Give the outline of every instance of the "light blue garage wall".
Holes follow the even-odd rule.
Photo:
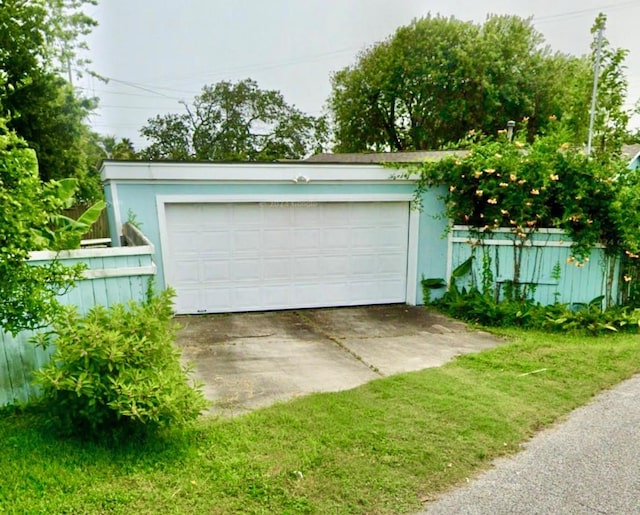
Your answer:
[[[395,194],[414,195],[414,186],[411,182],[380,181],[376,183],[340,181],[328,183],[314,182],[299,184],[288,181],[265,183],[254,181],[232,183],[216,181],[185,181],[157,179],[153,180],[110,179],[106,173],[106,190],[110,196],[110,220],[124,222],[133,215],[144,233],[156,247],[155,261],[158,268],[158,286],[164,286],[164,271],[157,201],[158,197],[175,196],[185,197],[192,196],[227,195],[231,197],[254,195],[258,203],[263,197],[284,196],[290,201],[290,196],[300,195],[300,200],[304,202],[304,195],[324,196],[347,195],[368,195]],[[444,235],[446,223],[442,216],[443,205],[439,197],[440,192],[435,190],[424,193],[423,208],[419,215],[419,225],[416,303],[423,303],[420,282],[421,277],[444,277],[446,270],[447,241]],[[117,241],[112,235],[113,242]]]

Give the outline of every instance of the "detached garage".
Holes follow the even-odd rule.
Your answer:
[[[435,192],[423,201],[424,211],[411,209],[414,191],[411,181],[391,179],[391,170],[378,165],[348,165],[303,163],[254,164],[135,162],[105,161],[102,169],[113,241],[118,243],[122,224],[133,219],[155,246],[160,286],[172,286],[176,291],[176,311],[182,314],[213,313],[392,303],[415,304],[421,302],[420,277],[445,277],[447,242],[442,237],[445,221],[438,216],[443,210]]]

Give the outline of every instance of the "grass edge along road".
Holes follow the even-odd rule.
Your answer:
[[[442,367],[380,379],[346,392],[312,395],[231,419],[203,419],[192,429],[169,432],[144,442],[130,442],[116,447],[56,438],[44,429],[38,415],[28,410],[3,410],[0,415],[0,513],[412,513],[418,511],[425,500],[473,475],[499,456],[517,451],[521,442],[591,399],[595,394],[640,371],[640,335],[593,337],[503,330],[510,342],[483,353],[463,356]]]

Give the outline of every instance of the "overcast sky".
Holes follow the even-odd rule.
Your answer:
[[[460,19],[481,22],[491,13],[533,17],[534,23],[552,49],[577,55],[588,54],[591,39],[590,28],[598,12],[605,12],[608,17],[606,36],[613,46],[628,49],[629,107],[640,97],[640,0],[278,0],[101,0],[100,5],[87,11],[100,23],[88,40],[93,71],[109,79],[108,84],[86,77],[76,82],[86,93],[100,98],[101,107],[93,119],[93,127],[100,133],[130,138],[138,149],[146,144],[138,132],[148,119],[158,114],[185,112],[180,100],[190,102],[203,86],[223,80],[236,81],[251,77],[262,89],[279,89],[287,101],[309,114],[320,115],[330,91],[331,73],[355,62],[357,53],[394,33],[395,29],[429,13],[455,16]]]

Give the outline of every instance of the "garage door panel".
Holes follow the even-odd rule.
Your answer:
[[[230,251],[243,252],[250,252],[254,253],[258,251],[262,248],[262,240],[260,231],[255,229],[252,230],[240,229],[233,232],[232,240],[232,246]]]
[[[165,266],[168,283],[177,290],[176,309],[179,313],[220,312],[403,302],[406,295],[406,283],[409,206],[408,202],[326,203],[252,203],[188,205],[184,204],[170,204],[166,206],[167,234],[167,253]]]
[[[325,249],[342,249],[349,246],[350,240],[350,230],[344,227],[337,227],[335,228],[327,228],[322,232],[321,243],[321,247]]]

